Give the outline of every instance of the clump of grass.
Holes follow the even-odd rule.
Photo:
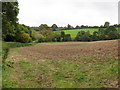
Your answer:
[[[36,44],[37,43],[26,43],[14,42],[7,42],[7,44],[8,44],[10,48],[15,48],[19,47],[32,46]]]
[[[10,49],[7,43],[3,42],[2,45],[2,62],[5,63],[5,59],[6,60],[8,56],[9,50]]]

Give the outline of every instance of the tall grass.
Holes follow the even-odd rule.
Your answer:
[[[10,49],[8,44],[6,42],[2,42],[2,62],[5,63],[5,61],[7,58],[9,52],[9,48]]]
[[[26,43],[14,42],[7,42],[7,44],[8,44],[10,48],[15,48],[19,47],[32,46],[37,44],[35,43]]]

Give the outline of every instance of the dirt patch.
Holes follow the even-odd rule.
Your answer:
[[[57,43],[53,43],[43,44],[38,46],[28,47],[20,48],[21,50],[21,52],[20,52],[22,56],[25,56],[30,59],[40,60],[44,59],[45,60],[49,59],[52,60],[64,60],[73,61],[77,59],[77,58],[84,57],[89,57],[97,55],[99,56],[101,60],[104,59],[105,56],[113,58],[118,58],[118,40],[107,40],[109,41],[104,41],[88,42],[73,42]]]

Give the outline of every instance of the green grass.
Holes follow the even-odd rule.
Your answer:
[[[100,29],[98,28],[87,28],[85,29],[77,29],[67,30],[63,30],[66,34],[70,34],[72,38],[75,38],[78,32],[81,31],[90,31],[90,32],[92,35],[94,31],[98,31]],[[120,34],[120,28],[116,28],[118,31]]]
[[[16,88],[45,88],[47,87],[60,88],[100,88],[107,87],[109,82],[113,80],[113,81],[117,79],[118,71],[118,64],[117,60],[107,57],[104,59],[108,61],[106,62],[102,60],[101,61],[97,61],[98,56],[92,56],[90,57],[80,57],[73,62],[70,62],[62,60],[48,60],[42,61],[28,60],[20,59],[15,62],[17,64],[12,64],[12,59],[10,59],[8,58],[7,64],[9,64],[13,66],[15,68],[9,68],[11,67],[4,66],[3,75],[3,88],[11,88],[9,87]],[[14,48],[14,51],[12,51],[14,54],[18,48]],[[93,64],[93,62],[97,62],[97,64]],[[17,54],[19,54],[19,52],[15,53]],[[85,63],[80,63],[82,62],[87,62]]]
[[[81,31],[90,31],[91,35],[94,31],[98,31],[98,28],[90,28],[86,29],[78,29],[66,30],[62,30],[65,31],[66,34],[71,34],[71,37],[74,38],[75,38],[78,32]]]
[[[14,42],[6,42],[9,46],[11,48],[15,48],[28,46],[32,46],[38,44],[36,43],[26,43]]]

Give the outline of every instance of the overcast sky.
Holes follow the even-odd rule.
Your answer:
[[[117,24],[118,22],[118,1],[120,0],[18,0],[19,4],[20,11],[18,16],[20,25],[21,24],[24,24],[30,26],[38,26],[41,24],[46,24],[50,26],[53,24],[57,24],[59,26],[65,26],[68,24],[73,25],[71,26],[82,25],[88,25],[92,26],[99,25],[103,25],[105,21],[109,21],[112,24]]]

